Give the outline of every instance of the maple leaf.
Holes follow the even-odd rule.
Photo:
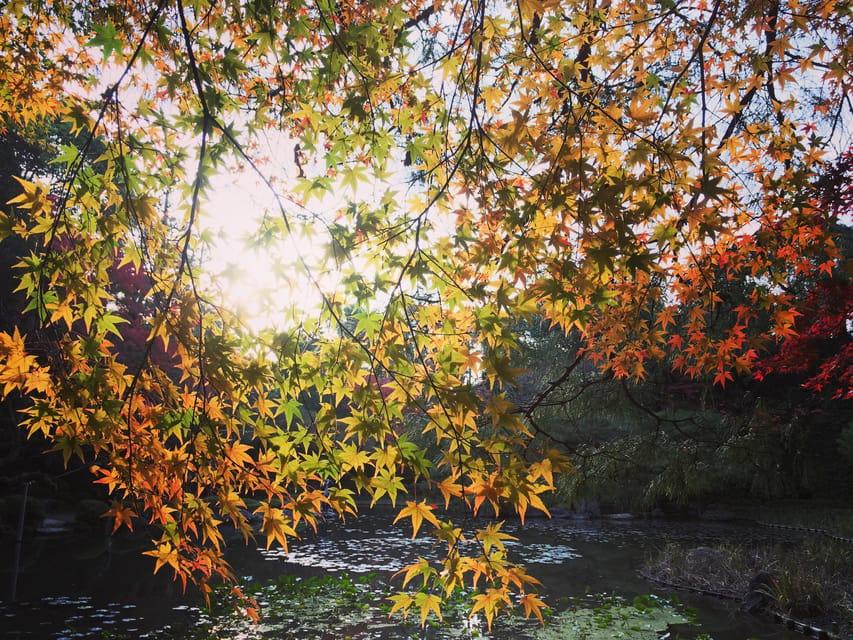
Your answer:
[[[550,458],[545,458],[545,459],[531,463],[529,470],[528,478],[532,483],[539,478],[545,480],[550,488],[554,487],[553,478],[553,464]]]
[[[117,327],[120,324],[129,322],[129,320],[114,314],[106,313],[97,318],[96,324],[98,331],[105,333],[111,333],[121,339],[122,337]]]
[[[135,511],[131,508],[117,501],[113,501],[110,508],[100,517],[110,517],[114,518],[112,533],[114,533],[122,526],[126,526],[131,531],[133,531],[133,518],[138,517]]]
[[[457,482],[456,483],[457,477],[447,477],[438,482],[435,483],[435,487],[441,492],[445,500],[445,508],[448,508],[452,497],[462,497],[463,493],[463,485]]]
[[[524,609],[524,615],[529,618],[531,614],[535,615],[544,627],[544,621],[542,611],[548,607],[535,593],[529,593],[521,596],[518,600]]]
[[[474,513],[476,514],[487,499],[492,506],[496,517],[500,514],[499,500],[501,495],[501,490],[500,486],[502,482],[497,473],[492,473],[488,479],[482,477],[469,488],[474,497]]]
[[[266,548],[268,549],[275,540],[286,552],[288,548],[287,537],[299,538],[297,532],[290,526],[288,518],[286,518],[282,509],[274,507],[267,503],[263,503],[253,512],[262,514],[263,520],[261,530],[266,536]]]
[[[357,471],[363,471],[366,464],[370,463],[371,459],[370,455],[365,451],[354,444],[351,443],[342,445],[342,450],[337,454],[342,463],[341,470],[346,471],[353,469]]]
[[[365,312],[355,315],[357,322],[355,332],[357,334],[364,332],[367,337],[372,337],[377,334],[382,324],[383,316],[380,314],[373,312]]]
[[[0,372],[0,381],[3,385],[4,396],[14,389],[27,388],[32,384],[31,379],[34,372],[38,371],[36,357],[27,353],[24,337],[16,326],[11,336],[7,333],[0,331]]]
[[[52,205],[49,196],[50,192],[47,186],[39,182],[30,182],[14,175],[15,180],[19,182],[23,189],[22,193],[12,199],[8,200],[7,204],[13,204],[22,209],[29,210],[32,216],[37,216],[43,212],[50,212]],[[42,231],[48,230],[50,226],[46,226]]]
[[[435,526],[439,528],[439,522],[437,518],[433,513],[433,507],[425,502],[406,501],[406,507],[400,510],[393,522],[395,523],[403,518],[410,518],[412,523],[413,530],[412,537],[414,540],[423,521],[426,520]]]
[[[119,58],[122,52],[123,44],[120,33],[112,22],[108,20],[105,24],[93,24],[92,27],[96,35],[87,42],[88,46],[101,48],[105,62],[112,54]]]
[[[504,421],[504,416],[514,410],[516,406],[514,403],[506,399],[505,394],[499,393],[491,396],[486,407],[485,412],[491,416],[493,425],[495,426]]]
[[[414,599],[410,594],[404,593],[400,593],[389,597],[393,604],[389,611],[389,617],[399,610],[402,611],[404,618],[407,617],[409,610],[414,603]]]
[[[223,451],[225,458],[237,466],[244,466],[251,465],[255,459],[251,454],[253,450],[251,446],[237,441],[231,441],[224,446]]]
[[[518,386],[517,379],[525,370],[519,367],[513,367],[509,358],[500,356],[494,356],[489,358],[485,362],[485,366],[486,374],[493,385],[497,382],[512,384],[514,386]]]
[[[422,627],[426,625],[426,620],[430,612],[434,612],[439,619],[442,620],[441,606],[442,602],[440,596],[423,592],[419,592],[415,594],[413,604],[420,609],[420,619]]]
[[[509,540],[517,540],[515,536],[501,532],[500,529],[503,522],[489,523],[486,528],[478,530],[476,539],[480,540],[483,546],[483,553],[487,555],[494,548],[502,552],[506,549],[502,541]]]
[[[674,316],[675,308],[670,306],[664,309],[658,313],[656,320],[656,324],[659,324],[665,331],[668,326],[674,323]]]
[[[423,576],[423,585],[426,585],[428,579],[435,575],[436,571],[430,565],[428,561],[423,558],[418,558],[417,562],[406,566],[394,574],[394,577],[401,574],[404,574],[403,585],[405,588],[409,581],[418,576]]]
[[[54,444],[52,450],[61,452],[63,459],[63,464],[67,467],[72,456],[76,456],[82,460],[84,459],[84,455],[82,446],[84,443],[79,437],[74,434],[60,433],[53,433]]]
[[[226,488],[219,494],[218,499],[222,513],[231,516],[232,520],[237,520],[240,516],[240,509],[246,507],[244,500],[236,491],[231,488]]]
[[[394,471],[387,469],[381,469],[376,476],[371,479],[371,486],[373,489],[373,496],[371,501],[371,505],[375,504],[382,496],[388,495],[394,505],[396,501],[398,491],[406,492],[405,486],[402,480]]]
[[[143,552],[144,555],[148,555],[154,557],[156,561],[155,564],[154,573],[156,574],[162,566],[167,565],[171,566],[173,570],[178,575],[181,571],[180,560],[177,548],[170,541],[165,541],[158,544],[155,549]]]
[[[511,605],[510,595],[508,590],[504,587],[497,588],[488,588],[485,593],[475,595],[472,599],[474,603],[468,616],[472,616],[478,611],[482,610],[486,620],[488,629],[490,630],[495,616],[499,611]]]
[[[446,541],[448,545],[448,552],[450,553],[461,543],[465,542],[465,538],[460,527],[453,526],[452,523],[440,522],[438,529],[433,534],[440,540]]]

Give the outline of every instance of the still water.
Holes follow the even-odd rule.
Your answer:
[[[483,624],[444,624],[422,629],[416,624],[405,624],[377,610],[367,612],[357,623],[333,625],[314,609],[257,628],[232,619],[226,622],[202,611],[193,595],[182,596],[179,586],[165,574],[152,577],[153,560],[139,554],[147,547],[143,537],[85,538],[55,535],[25,540],[23,560],[17,582],[17,604],[8,602],[13,549],[3,549],[0,613],[0,637],[4,640],[39,640],[123,638],[213,639],[232,640],[302,637],[392,640],[398,639],[487,638],[494,640],[537,636],[535,623],[497,624],[489,633]],[[670,540],[695,545],[767,539],[777,541],[776,532],[747,525],[648,521],[593,521],[533,519],[524,524],[508,521],[502,530],[519,538],[506,544],[514,560],[524,563],[543,584],[540,590],[549,605],[561,609],[614,594],[630,600],[641,594],[654,594],[664,599],[674,595],[695,611],[695,623],[662,630],[661,637],[690,639],[706,634],[715,640],[801,640],[802,636],[767,621],[737,611],[737,603],[668,590],[645,581],[635,573],[646,555]],[[250,584],[263,585],[285,574],[302,577],[347,573],[369,590],[388,583],[392,574],[418,557],[440,557],[441,549],[425,536],[411,541],[407,524],[392,525],[390,513],[371,513],[351,522],[326,522],[317,533],[307,532],[302,540],[294,542],[288,553],[235,545],[228,554],[235,569]],[[469,532],[484,525],[484,521],[468,521]],[[317,630],[311,627],[313,617],[318,617]],[[566,640],[580,636],[566,632]]]

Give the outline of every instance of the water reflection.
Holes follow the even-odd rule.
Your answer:
[[[5,601],[0,607],[0,638],[12,640],[27,640],[116,637],[141,638],[149,634],[180,639],[191,635],[190,629],[209,622],[212,638],[284,638],[294,623],[285,620],[252,629],[238,623],[206,619],[193,598],[182,598],[179,587],[165,575],[151,576],[152,563],[139,555],[142,541],[120,537],[111,543],[90,539],[44,538],[26,542],[18,591],[20,602],[14,606]],[[549,604],[565,608],[569,599],[589,592],[619,594],[629,599],[646,592],[667,596],[667,591],[640,579],[636,572],[646,553],[670,540],[700,545],[728,542],[779,541],[778,531],[718,523],[670,523],[650,521],[580,521],[541,519],[506,523],[502,530],[520,539],[506,543],[513,559],[530,566],[530,573],[542,581],[544,594]],[[307,531],[303,540],[294,542],[288,551],[235,547],[228,554],[237,572],[260,584],[283,574],[317,576],[336,571],[359,575],[378,573],[374,589],[387,582],[392,574],[419,557],[440,558],[444,548],[425,536],[411,540],[408,526],[391,524],[391,514],[370,514],[355,522],[325,522],[316,533]],[[797,634],[738,612],[732,603],[678,593],[684,602],[697,608],[700,626],[680,629],[682,639],[706,632],[716,640],[791,640],[800,638]],[[421,630],[415,625],[403,626],[374,610],[360,622],[347,622],[346,633],[354,638],[450,638],[440,629]],[[522,637],[536,625],[521,633],[519,627],[500,627],[489,636],[494,640]],[[455,628],[455,637],[469,637],[484,632],[482,625],[467,628]],[[470,520],[462,523],[469,539],[486,521]],[[316,635],[331,640],[344,630],[329,628]],[[3,569],[12,565],[3,557]]]
[[[419,557],[440,559],[443,547],[425,535],[412,540],[401,529],[377,523],[372,527],[367,518],[364,524],[373,535],[365,536],[365,528],[338,527],[335,523],[327,523],[317,535],[295,543],[286,551],[280,548],[260,551],[261,556],[270,561],[324,569],[330,571],[346,571],[351,573],[386,572],[396,572]],[[504,543],[515,561],[527,564],[553,564],[579,558],[579,553],[567,543],[557,542],[514,541],[510,540]],[[472,529],[466,536],[466,541],[458,545],[462,553],[477,553],[477,543],[473,541],[474,533]],[[514,535],[525,539],[525,532],[509,526]]]

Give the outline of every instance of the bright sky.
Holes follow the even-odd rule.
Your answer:
[[[203,194],[195,234],[206,238],[200,255],[201,267],[201,284],[205,293],[239,316],[246,327],[254,331],[298,325],[302,318],[317,316],[323,302],[317,284],[325,290],[332,290],[339,281],[336,269],[325,268],[321,258],[325,250],[323,243],[329,241],[320,224],[312,225],[313,233],[289,237],[277,230],[270,234],[271,240],[263,246],[257,242],[258,232],[266,220],[268,229],[281,219],[279,205],[270,189],[249,166],[239,169],[220,167],[220,173],[211,178],[211,187]],[[286,192],[286,185],[295,183],[294,142],[279,132],[271,132],[266,139],[257,140],[258,153],[268,158],[260,168],[280,192]],[[345,204],[344,199],[329,197],[320,202],[314,201],[310,212],[282,198],[294,231],[300,228],[298,219],[312,213],[319,220],[330,220],[337,208]],[[106,63],[101,71],[100,83],[88,91],[95,97],[122,78],[124,66]],[[143,96],[134,83],[123,82],[120,91],[123,100],[130,104]],[[197,159],[191,158],[184,167],[191,175]],[[312,265],[311,278],[306,272],[304,264]],[[193,147],[194,143],[188,140],[187,147]]]
[[[318,287],[326,293],[334,291],[341,281],[340,265],[328,255],[329,236],[324,225],[334,221],[338,211],[351,200],[369,202],[378,200],[390,183],[366,183],[355,192],[343,187],[321,199],[312,199],[305,207],[283,197],[279,200],[250,168],[240,172],[223,173],[215,178],[204,202],[200,221],[207,243],[201,259],[207,276],[202,285],[220,293],[224,306],[238,313],[245,325],[253,331],[296,326],[303,319],[317,318],[323,303]],[[261,169],[279,168],[281,174],[272,181],[280,193],[285,193],[294,173],[293,144],[278,133],[279,140],[268,149],[271,161]],[[280,203],[285,209],[293,236],[283,230]],[[346,270],[365,269],[358,257],[352,257],[354,262],[345,266]],[[259,230],[265,230],[264,242],[259,242]]]
[[[201,259],[208,279],[204,283],[220,294],[224,305],[238,314],[247,327],[255,331],[297,324],[303,316],[316,316],[323,300],[311,278],[318,278],[324,288],[334,286],[335,279],[320,272],[319,267],[312,270],[312,277],[306,273],[303,263],[314,265],[320,262],[324,251],[322,235],[300,228],[295,219],[293,229],[297,237],[286,237],[277,225],[280,216],[274,196],[253,174],[228,174],[216,179],[204,205],[201,223],[205,237],[209,240]],[[268,230],[264,243],[258,242],[259,228]]]

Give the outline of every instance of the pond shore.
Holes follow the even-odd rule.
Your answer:
[[[726,505],[694,510],[682,520],[751,523],[758,527],[780,532],[779,541],[753,540],[735,541],[699,546],[682,543],[668,543],[650,555],[638,572],[644,579],[664,587],[728,599],[745,611],[774,621],[811,637],[831,639],[853,637],[853,512],[844,505],[797,501],[756,505]],[[659,511],[645,514],[618,513],[604,514],[581,514],[557,510],[559,515],[573,519],[584,518],[609,520],[654,519],[672,517]]]

